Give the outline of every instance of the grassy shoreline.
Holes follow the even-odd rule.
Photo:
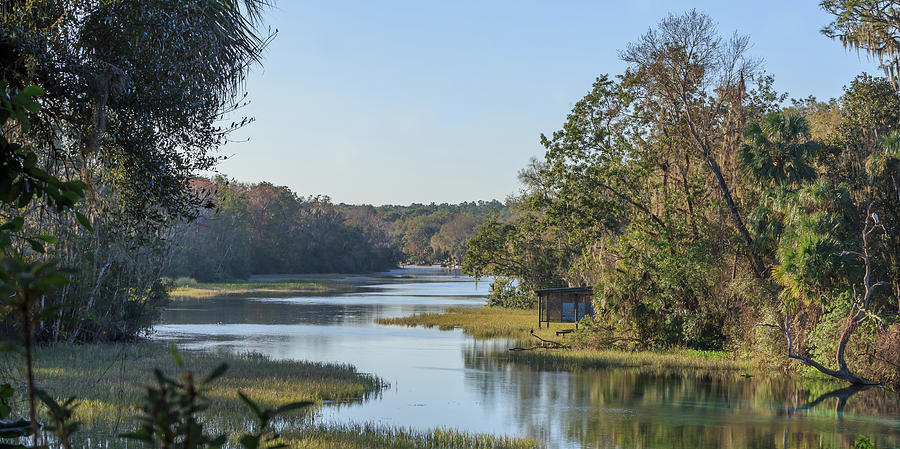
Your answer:
[[[561,349],[546,349],[538,348],[527,351],[510,351],[502,357],[513,362],[525,364],[540,369],[565,370],[603,369],[617,367],[636,367],[666,369],[696,369],[712,371],[731,371],[743,373],[757,373],[759,369],[750,362],[722,351],[703,351],[684,349],[677,349],[666,351],[631,351],[569,348]],[[376,320],[379,324],[434,327],[444,330],[458,328],[478,339],[507,338],[522,341],[521,345],[530,348],[540,342],[531,336],[531,331],[540,338],[566,344],[571,343],[571,336],[556,336],[558,330],[575,328],[571,323],[552,323],[550,328],[537,329],[537,312],[533,310],[508,309],[487,306],[478,308],[448,308],[442,313],[428,313],[396,318]]]
[[[173,375],[177,373],[170,353],[165,344],[158,342],[143,342],[128,344],[61,345],[39,348],[35,360],[35,377],[40,388],[57,397],[76,396],[79,400],[75,418],[87,428],[102,432],[110,430],[109,424],[126,422],[137,412],[147,385],[151,385],[153,368]],[[268,408],[293,401],[313,401],[317,403],[360,401],[377,394],[389,385],[375,375],[357,372],[353,365],[276,360],[257,354],[237,354],[222,352],[182,351],[185,368],[200,374],[209,373],[223,361],[230,368],[214,385],[209,395],[215,403],[215,419],[226,428],[244,424],[247,409],[237,396],[239,390]],[[21,361],[9,360],[10,369],[2,375],[8,379],[21,379]],[[16,391],[24,391],[24,385],[16,385]]]
[[[206,283],[194,282],[174,287],[168,292],[173,301],[193,299],[205,299],[217,297],[245,298],[258,296],[271,297],[283,297],[308,294],[329,294],[351,292],[355,290],[355,286],[345,283],[322,281],[287,280],[270,282],[256,281],[250,281],[223,283]]]
[[[476,308],[450,307],[441,313],[424,313],[398,318],[382,318],[376,319],[377,324],[434,327],[444,330],[459,328],[478,339],[498,338],[527,339],[531,330],[543,338],[555,337],[555,331],[564,328],[555,322],[550,328],[537,329],[536,311],[485,307]]]
[[[115,436],[134,428],[134,418],[155,368],[174,375],[175,368],[166,345],[158,341],[126,344],[63,345],[39,348],[36,354],[35,373],[37,385],[58,399],[74,396],[78,399],[74,418],[82,424],[81,429],[72,440],[84,447],[133,447]],[[239,390],[267,408],[290,402],[310,400],[322,405],[363,401],[378,395],[388,384],[373,374],[360,373],[352,365],[274,360],[258,354],[236,354],[224,352],[181,351],[185,367],[199,374],[207,374],[224,361],[230,367],[208,393],[213,405],[203,418],[209,428],[235,436],[248,430],[250,412],[237,396]],[[367,448],[386,447],[415,448],[436,447],[532,449],[542,447],[533,440],[471,433],[449,429],[416,430],[395,426],[367,424],[318,424],[315,408],[279,418],[279,427],[284,441],[290,448]],[[13,354],[5,354],[0,369],[0,382],[11,382],[18,393],[25,391],[22,361]],[[21,396],[15,403],[24,406]]]

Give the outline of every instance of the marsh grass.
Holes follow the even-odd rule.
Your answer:
[[[146,387],[151,384],[153,369],[158,368],[169,374],[176,374],[170,353],[165,345],[153,341],[128,345],[87,345],[41,348],[37,353],[36,374],[40,387],[59,398],[74,396],[78,398],[75,420],[81,421],[83,430],[76,434],[75,442],[87,447],[134,447],[116,436],[133,428]],[[350,365],[273,360],[261,355],[183,351],[181,355],[186,368],[200,374],[209,373],[223,361],[230,367],[207,394],[213,405],[203,416],[206,428],[212,433],[229,433],[233,439],[250,428],[249,411],[236,395],[239,390],[266,408],[290,402],[311,400],[321,404],[328,402],[356,402],[377,395],[388,385],[374,375],[358,372]],[[288,448],[477,448],[518,449],[541,447],[532,440],[469,433],[446,429],[424,431],[368,424],[323,425],[314,423],[314,409],[278,419],[277,425]],[[0,372],[5,381],[20,379],[20,361],[13,356],[6,356]],[[22,385],[16,385],[18,391],[22,391]]]
[[[524,364],[538,369],[572,371],[614,368],[647,368],[663,370],[732,371],[747,374],[757,373],[758,368],[748,360],[736,359],[721,351],[702,351],[683,349],[676,349],[665,351],[633,351],[577,349],[556,350],[536,349],[532,351],[511,352],[504,357],[511,362]]]
[[[537,310],[530,310],[510,309],[495,307],[463,308],[459,307],[449,307],[442,313],[423,313],[405,317],[381,319],[376,320],[378,324],[435,327],[444,330],[459,328],[478,339],[499,338],[528,339],[530,330],[534,329],[536,333],[544,337],[554,336],[555,331],[563,328],[556,324],[549,330],[545,329],[541,330],[537,329]]]
[[[164,344],[147,342],[127,345],[86,345],[43,348],[38,351],[36,363],[36,377],[39,386],[57,398],[78,397],[75,419],[83,424],[82,437],[111,438],[134,425],[132,418],[138,411],[147,386],[151,383],[153,369],[158,368],[178,378],[169,352]],[[237,392],[242,392],[263,406],[270,407],[297,401],[314,401],[320,404],[326,401],[348,402],[359,401],[378,393],[387,385],[375,376],[358,372],[350,365],[273,360],[260,355],[242,355],[185,351],[182,355],[186,368],[200,374],[209,373],[222,362],[227,363],[230,369],[213,386],[208,395],[213,405],[204,417],[210,427],[228,433],[245,430],[249,417],[248,408],[238,399]],[[22,379],[18,372],[22,369],[17,359],[8,358],[3,375],[6,379]],[[301,413],[287,418],[291,425],[299,426],[310,419]],[[20,384],[16,391],[25,391]]]
[[[501,356],[512,362],[526,364],[534,368],[554,370],[570,370],[601,369],[615,367],[644,367],[666,369],[729,370],[749,373],[757,371],[751,362],[722,351],[703,351],[687,349],[676,349],[665,351],[628,351],[572,348],[574,349],[535,349],[527,351],[513,351]],[[552,323],[550,328],[536,328],[537,311],[488,307],[475,308],[449,308],[443,313],[418,314],[406,317],[376,320],[379,324],[434,327],[444,330],[459,328],[476,338],[506,338],[518,340],[521,347],[532,348],[539,342],[530,335],[531,330],[541,338],[565,344],[573,344],[572,337],[555,335],[558,330],[575,328],[572,323]]]
[[[204,283],[194,282],[176,286],[169,291],[170,296],[173,300],[196,299],[206,299],[216,297],[229,297],[242,298],[258,296],[265,297],[283,297],[301,294],[317,294],[351,292],[355,287],[345,283],[321,281],[292,281],[259,282],[253,281],[229,283]]]
[[[484,434],[476,434],[447,429],[436,429],[428,431],[419,431],[395,427],[389,427],[371,424],[353,424],[349,425],[314,426],[306,429],[300,435],[293,437],[286,435],[290,447],[300,449],[327,448],[354,449],[381,448],[419,449],[444,448],[498,449],[530,449],[543,447],[534,440]]]

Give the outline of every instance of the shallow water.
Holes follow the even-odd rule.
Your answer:
[[[468,431],[532,437],[546,442],[549,447],[654,448],[849,448],[860,435],[871,438],[878,448],[900,448],[900,396],[873,388],[850,396],[840,414],[835,410],[840,399],[827,396],[818,403],[810,404],[839,385],[795,381],[787,378],[747,379],[735,374],[713,376],[687,372],[616,369],[583,373],[547,372],[509,364],[496,357],[514,343],[502,340],[477,341],[457,331],[375,325],[374,318],[442,311],[447,306],[480,306],[488,285],[433,270],[395,270],[389,276],[351,278],[364,284],[358,292],[340,295],[269,299],[216,299],[180,303],[166,311],[162,324],[156,327],[156,338],[175,341],[189,348],[261,352],[276,358],[348,363],[386,379],[392,385],[377,398],[360,403],[321,407],[320,419],[327,422],[371,422],[425,429],[448,427]]]

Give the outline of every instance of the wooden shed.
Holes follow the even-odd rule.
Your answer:
[[[575,323],[577,329],[577,322],[587,315],[594,316],[592,300],[593,296],[593,287],[575,287],[573,288],[556,288],[536,290],[539,301],[539,329],[544,322],[549,327],[549,322]]]

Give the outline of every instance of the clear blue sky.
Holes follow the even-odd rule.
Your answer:
[[[601,73],[619,74],[624,69],[616,53],[668,13],[697,8],[716,20],[723,35],[736,31],[752,36],[752,54],[764,58],[766,69],[776,77],[776,88],[798,98],[813,95],[821,99],[839,96],[844,85],[860,72],[878,73],[877,64],[844,49],[818,32],[830,19],[813,0],[701,1],[656,1],[650,0],[576,1],[314,1],[282,0],[269,15],[269,23],[280,31],[266,54],[264,67],[255,71],[247,85],[253,103],[242,111],[258,120],[233,136],[249,142],[227,144],[222,153],[231,157],[218,170],[240,181],[265,181],[287,186],[302,195],[327,194],[336,202],[379,205],[502,199],[520,189],[515,175],[532,157],[543,155],[538,136],[558,129],[572,105],[587,92],[594,78]]]

